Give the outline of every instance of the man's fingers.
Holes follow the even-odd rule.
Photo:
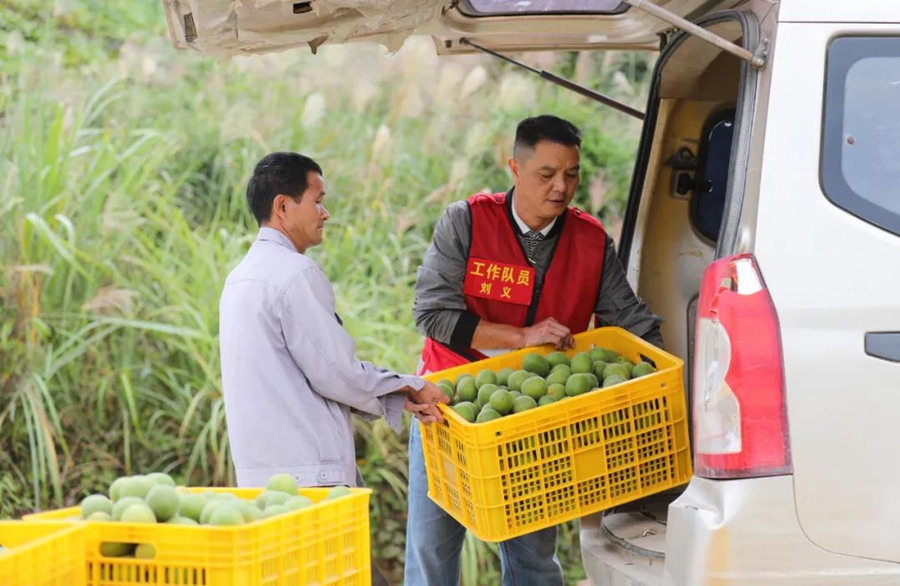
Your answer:
[[[405,404],[405,409],[413,414],[421,421],[426,424],[437,422],[443,422],[444,418],[440,410],[435,403],[415,403],[407,398]]]
[[[444,422],[444,418],[441,412],[436,405],[426,405],[426,408],[421,414],[422,419],[425,423],[425,418],[429,419],[429,422]]]

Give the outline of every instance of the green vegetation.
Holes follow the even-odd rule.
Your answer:
[[[415,273],[440,212],[448,203],[482,189],[506,190],[510,179],[504,168],[516,120],[543,111],[569,117],[584,130],[583,175],[575,203],[597,213],[616,234],[637,141],[638,123],[482,56],[438,58],[429,39],[413,39],[393,58],[376,46],[321,47],[318,57],[302,51],[222,62],[169,48],[159,2],[3,0],[0,4],[0,494],[1,516],[76,504],[120,476],[157,470],[170,473],[179,484],[220,486],[233,483],[219,380],[216,307],[224,278],[254,239],[256,228],[242,198],[247,175],[261,155],[276,149],[302,150],[325,165],[331,215],[324,245],[311,252],[334,283],[339,310],[363,357],[396,370],[413,371],[422,342],[410,317]],[[375,490],[372,507],[373,555],[392,578],[400,577],[405,536],[406,442],[382,424],[358,426],[358,458],[366,483]],[[522,56],[641,107],[645,99],[648,56],[607,53]],[[464,584],[497,584],[498,549],[469,537],[463,551]],[[561,527],[559,554],[571,583],[581,575],[575,524]]]

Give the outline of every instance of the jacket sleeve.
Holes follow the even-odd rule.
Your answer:
[[[413,313],[417,327],[422,334],[443,343],[459,348],[469,347],[480,318],[467,310],[463,294],[463,285],[471,236],[471,219],[467,202],[461,201],[450,205],[437,223],[431,243],[417,272]]]
[[[402,412],[403,395],[393,395],[407,386],[419,391],[424,385],[424,381],[417,377],[398,374],[376,366],[369,362],[357,360],[355,356],[355,342],[335,317],[334,296],[330,283],[318,267],[309,267],[293,279],[280,296],[281,324],[287,349],[316,393],[328,399],[345,405],[356,411],[377,416],[387,416],[391,427],[398,429]]]
[[[636,295],[627,281],[625,271],[617,256],[613,240],[607,235],[604,263],[595,311],[599,326],[617,326],[627,330],[648,342],[662,348],[663,342],[659,327],[662,321],[659,317],[652,313],[643,301]]]

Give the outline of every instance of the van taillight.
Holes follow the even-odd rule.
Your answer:
[[[703,277],[698,304],[693,385],[695,475],[709,478],[738,478],[790,474],[791,468],[784,390],[784,377],[779,324],[776,310],[753,255],[740,255],[719,260],[709,265]]]

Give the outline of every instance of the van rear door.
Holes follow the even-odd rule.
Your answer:
[[[434,38],[437,51],[442,54],[469,53],[474,48],[459,42],[463,37],[498,51],[601,49],[659,49],[659,35],[670,28],[666,23],[619,0],[311,0],[301,2],[282,0],[236,2],[232,0],[163,0],[170,37],[175,47],[223,56],[273,52],[298,47],[317,49],[319,45],[361,41],[378,42],[395,51],[410,34],[427,34]],[[695,19],[714,11],[738,5],[744,0],[655,0],[656,4],[679,16]]]

